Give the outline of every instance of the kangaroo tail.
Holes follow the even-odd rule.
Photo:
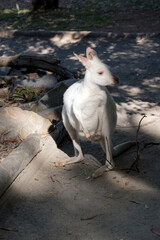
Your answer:
[[[119,155],[127,150],[133,146],[137,145],[136,144],[136,142],[134,141],[127,141],[129,142],[125,142],[121,144],[117,145],[116,146],[112,148],[112,153],[113,157],[115,157],[119,156]]]

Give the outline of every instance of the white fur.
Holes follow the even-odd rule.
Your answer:
[[[115,150],[112,146],[111,138],[116,126],[117,119],[115,102],[107,90],[105,86],[118,84],[118,79],[112,75],[107,65],[103,64],[98,57],[96,52],[92,48],[87,48],[87,59],[81,56],[75,55],[82,63],[86,67],[86,71],[84,79],[79,81],[68,88],[64,95],[64,104],[62,114],[63,122],[72,140],[74,147],[75,153],[75,157],[66,162],[65,160],[58,165],[63,165],[72,163],[80,161],[84,159],[84,158],[79,141],[79,139],[92,141],[100,143],[103,149],[106,153],[106,161],[105,165],[98,169],[93,175],[93,177],[97,177],[103,174],[103,172],[114,167],[112,155],[116,155],[127,148],[123,143],[121,149],[117,148]]]

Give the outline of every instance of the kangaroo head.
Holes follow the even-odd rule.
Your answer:
[[[109,86],[118,84],[119,80],[116,76],[112,75],[107,65],[103,63],[102,62],[98,57],[97,52],[89,47],[86,50],[86,57],[84,57],[80,55],[74,54],[78,59],[85,67],[86,69],[86,77],[88,76],[89,79],[96,84],[102,86]]]

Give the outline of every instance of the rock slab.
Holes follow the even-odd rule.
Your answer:
[[[13,152],[9,154],[9,155],[0,165],[0,197],[4,192],[10,185],[21,171],[26,167],[33,158],[40,150],[41,149],[40,142],[41,138],[41,134],[30,134]]]
[[[50,89],[54,87],[54,86],[57,82],[56,78],[55,78],[54,74],[50,74],[46,75],[40,78],[35,80],[36,79],[26,79],[18,81],[16,81],[15,85],[18,86],[16,85],[21,86],[25,86],[39,88],[43,88]]]
[[[39,133],[48,132],[48,131],[52,125],[50,121],[47,119],[42,117],[35,113],[31,111],[23,110],[21,108],[15,107],[7,107],[0,110],[0,134],[4,134],[4,140],[9,139],[15,139],[18,137],[24,138],[30,134],[33,133]]]

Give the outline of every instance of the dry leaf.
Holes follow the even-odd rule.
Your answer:
[[[109,194],[108,198],[112,198],[113,196],[113,194]]]
[[[91,220],[97,217],[98,216],[104,215],[102,214],[97,214],[99,215],[95,215],[87,218],[82,218],[79,220]]]
[[[28,133],[22,138],[25,139],[30,135]]]
[[[55,181],[51,175],[50,178],[53,183],[55,182]]]
[[[12,143],[17,142],[17,139],[8,139],[3,141],[5,142],[3,143]]]
[[[126,186],[130,183],[129,182],[130,181],[125,182],[125,186]]]

